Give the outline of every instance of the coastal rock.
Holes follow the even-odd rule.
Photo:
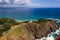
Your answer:
[[[31,23],[27,22],[26,23],[22,23],[16,26],[13,26],[11,27],[12,29],[10,29],[10,31],[5,35],[2,36],[1,40],[35,40],[35,39],[41,39],[42,37],[47,37],[48,34],[50,34],[51,32],[55,32],[60,27],[56,24],[56,21],[53,21],[53,20],[40,20],[35,22],[31,22]],[[14,27],[16,27],[14,28]],[[13,29],[13,30],[12,30]]]
[[[56,39],[56,40],[60,40],[60,35],[58,35]]]
[[[41,21],[38,23],[39,22],[35,23],[28,23],[26,26],[26,27],[28,30],[28,31],[32,33],[36,39],[39,39],[43,37],[48,37],[46,36],[52,32],[54,32],[58,29],[58,25],[54,22],[56,21],[48,21],[46,22],[42,21],[44,22]]]

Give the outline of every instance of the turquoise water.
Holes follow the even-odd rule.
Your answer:
[[[40,18],[51,18],[60,19],[60,8],[0,8],[0,18],[6,17],[11,18],[17,19],[20,20],[28,20],[33,19],[31,20],[36,20]]]

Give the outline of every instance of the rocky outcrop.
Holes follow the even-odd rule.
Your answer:
[[[58,29],[58,25],[54,22],[56,21],[52,21],[42,22],[41,21],[38,23],[29,23],[26,25],[26,29],[27,28],[29,32],[32,32],[35,38],[39,39],[43,37],[48,37],[46,36],[52,32],[54,32]]]
[[[39,39],[43,37],[48,37],[46,36],[52,32],[54,32],[59,28],[57,24],[56,25],[56,21],[52,20],[39,20],[39,21],[28,23],[30,22],[24,23],[22,23],[16,26],[12,26],[11,28],[13,29],[10,29],[10,30],[7,34],[2,36],[1,40],[32,40]],[[15,28],[14,29],[14,27],[15,27]]]
[[[60,35],[58,35],[56,39],[56,40],[60,40]]]

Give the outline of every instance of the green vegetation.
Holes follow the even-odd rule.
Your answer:
[[[16,40],[14,39],[18,40],[28,40],[29,39],[29,40],[37,38],[38,39],[42,38],[43,37],[48,37],[46,36],[52,32],[56,31],[58,29],[58,25],[55,23],[56,22],[50,19],[46,19],[42,18],[36,21],[32,21],[31,24],[29,21],[25,21],[21,22],[20,23],[13,19],[9,18],[1,18],[0,21],[0,38],[3,40],[3,39],[10,40],[11,39],[12,40]],[[18,26],[18,24],[19,24],[19,25]],[[5,34],[6,34],[6,35],[5,36]],[[1,36],[2,35],[4,36]],[[6,37],[6,38],[5,39],[5,37]],[[28,39],[27,39],[27,38],[28,38]]]
[[[15,25],[20,24],[20,23],[13,19],[9,18],[1,18],[0,21],[0,35],[2,35],[2,33],[8,31],[11,27],[11,26]],[[51,21],[53,20],[47,19],[42,18],[37,21],[33,21],[33,23],[44,22]],[[20,22],[23,23],[28,23],[30,21],[23,21],[25,22]],[[18,30],[20,31],[21,29],[20,27],[20,29],[16,29],[18,33]]]
[[[41,18],[37,21],[39,22],[43,22],[52,21],[51,19],[47,19]]]
[[[13,31],[13,32],[17,34],[17,35],[21,34],[21,33],[23,29],[23,27],[19,27],[17,28]]]
[[[12,26],[18,24],[18,22],[13,19],[9,18],[1,18],[0,21],[0,35],[2,35],[2,33],[10,29],[11,27]]]
[[[13,20],[15,19],[7,18],[1,18],[0,21],[0,25],[4,24],[5,23],[9,24],[7,23],[9,23],[13,25],[17,24],[17,21]]]

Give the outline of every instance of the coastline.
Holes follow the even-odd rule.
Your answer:
[[[44,32],[45,31],[48,32],[48,31],[47,31],[48,29],[50,29],[49,31],[49,33],[46,33],[46,35],[45,36],[43,35],[41,37],[38,37],[39,39],[40,40],[40,38],[41,38],[41,40],[43,39],[50,39],[53,40],[54,38],[53,37],[52,34],[55,34],[56,33],[58,35],[58,32],[59,30],[57,30],[58,28],[57,28],[58,27],[56,23],[54,20],[56,20],[56,19],[40,18],[39,20],[33,20],[31,19],[31,20],[23,20],[21,21],[21,20],[17,20],[17,19],[15,19],[13,20],[13,19],[10,19],[10,18],[2,18],[3,21],[6,21],[7,20],[7,22],[9,22],[10,23],[10,20],[12,21],[13,24],[13,21],[14,21],[14,24],[15,22],[19,22],[18,24],[19,24],[20,22],[23,24],[17,25],[17,27],[20,27],[21,26],[22,29],[25,29],[25,27],[27,27],[28,31],[30,27],[33,30],[33,32],[30,30],[33,33],[36,31],[35,35],[37,35],[36,37],[42,34],[39,34],[38,32],[41,32],[43,34],[42,31]],[[50,29],[50,26],[52,26],[51,28],[53,28],[53,29]],[[41,31],[36,31],[36,30],[41,30]],[[15,28],[15,26],[12,27],[12,28]],[[45,24],[45,26],[43,26],[43,24]],[[58,22],[59,20],[57,20]],[[26,21],[28,21],[27,23]],[[24,28],[22,28],[23,26]],[[43,29],[42,27],[44,27]],[[46,29],[44,29],[46,27]],[[42,29],[40,29],[40,28],[42,28]],[[37,35],[38,33],[39,35]],[[19,33],[20,31],[18,32]],[[31,23],[31,22],[33,22]],[[4,19],[4,20],[3,19]],[[15,20],[15,21],[14,20]],[[41,25],[42,24],[42,25]],[[26,25],[26,26],[25,25]],[[41,26],[41,27],[40,26]],[[36,28],[35,28],[36,27]],[[38,27],[38,28],[37,28]],[[40,28],[39,28],[40,27]],[[47,27],[48,27],[48,28]],[[60,29],[60,28],[59,28]],[[33,29],[34,29],[34,30]],[[46,29],[47,29],[47,30]],[[54,30],[55,30],[55,31]],[[17,31],[16,31],[17,32]],[[54,32],[53,31],[54,31]],[[51,33],[52,32],[52,33]],[[34,36],[35,37],[35,36]],[[47,37],[46,36],[47,36]],[[46,38],[45,37],[46,37]],[[37,38],[36,38],[37,39]],[[53,38],[53,39],[52,38]]]
[[[57,39],[53,37],[55,37],[54,34],[58,35],[56,37],[60,34],[60,27],[59,25],[59,29],[58,29],[54,32],[50,32],[52,33],[47,35],[49,36],[47,37],[48,38],[44,37],[40,39],[35,39],[38,40],[53,40]],[[49,18],[45,18],[47,19],[56,20],[57,22],[56,21],[57,24],[60,23],[60,19]]]
[[[56,37],[60,34],[60,28],[58,29],[54,32],[50,32],[52,33],[47,35],[49,36],[47,37],[48,38],[44,37],[40,39],[35,39],[38,40],[53,40],[57,39],[53,37]],[[53,36],[55,33],[57,36]]]
[[[50,40],[54,40],[56,39],[52,36],[55,34],[59,35],[60,31],[60,28],[58,29],[54,32],[50,34],[49,33],[47,38],[44,37],[40,39],[34,39],[37,40],[44,40],[45,39]],[[56,20],[57,22],[55,23],[59,23],[60,21],[60,19],[48,18],[44,18],[47,19]],[[16,21],[20,22],[31,21],[29,20],[21,20],[21,21],[16,19]],[[39,21],[37,20],[30,20],[33,21]],[[50,37],[49,38],[49,36],[50,36]]]
[[[19,22],[31,21],[39,21],[37,19],[35,20],[30,19],[32,20],[24,20],[14,19]]]
[[[59,35],[60,31],[60,28],[55,31],[56,32],[51,32],[51,34],[48,34],[48,37],[44,37],[40,39],[34,39],[37,40],[45,40],[43,39],[48,40],[55,40],[54,35],[53,37],[54,34]],[[44,18],[46,19],[55,20],[57,24],[60,22],[60,19],[48,18]],[[31,21],[29,20],[25,20],[21,21],[16,19],[16,21],[20,22]],[[30,20],[33,21],[39,21],[37,20]]]
[[[29,19],[24,20],[18,19],[14,19],[19,22],[31,21],[38,21],[38,19],[33,19],[27,20]],[[60,19],[50,18],[43,18],[46,19],[55,20],[57,24],[58,23],[60,22]]]

